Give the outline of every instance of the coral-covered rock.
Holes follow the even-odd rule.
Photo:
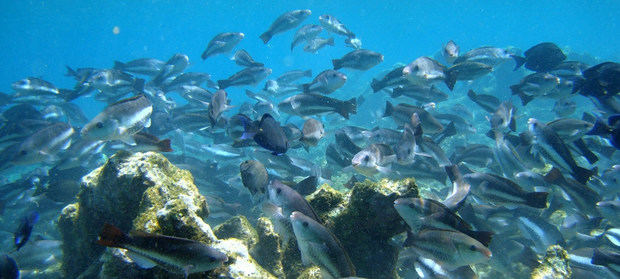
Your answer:
[[[572,272],[569,263],[569,256],[567,252],[559,245],[554,245],[547,248],[546,254],[543,259],[539,266],[534,269],[531,274],[531,279],[548,279],[571,278]]]

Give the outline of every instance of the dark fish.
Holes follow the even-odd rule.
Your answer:
[[[17,250],[21,249],[28,241],[31,235],[34,226],[39,219],[39,213],[33,210],[27,217],[23,217],[18,228],[17,229],[14,234],[14,243]]]
[[[266,45],[273,35],[287,31],[296,27],[311,14],[311,11],[306,9],[307,10],[294,10],[283,14],[278,17],[271,25],[267,31],[260,35],[260,37]]]
[[[262,147],[266,149],[272,151],[273,155],[283,154],[287,152],[288,146],[288,141],[281,126],[272,116],[268,114],[264,114],[261,119],[258,125],[256,133],[253,137],[256,143]]]
[[[114,61],[114,65],[113,68],[119,70],[135,74],[140,74],[144,75],[153,76],[159,73],[162,69],[166,62],[157,59],[149,58],[142,58],[123,63],[119,61]]]
[[[258,193],[265,193],[268,182],[268,175],[264,165],[260,162],[255,160],[246,160],[240,164],[240,169],[241,179],[244,186],[254,195]]]
[[[616,95],[620,92],[620,64],[613,62],[605,62],[589,68],[583,71],[584,80],[581,82],[575,83],[573,91],[581,94],[585,96],[592,96],[600,100],[607,99]]]
[[[254,85],[261,81],[271,74],[272,70],[270,68],[262,67],[248,67],[234,74],[228,78],[224,80],[218,80],[217,82],[219,89],[224,89],[231,86]]]
[[[404,66],[400,66],[395,68],[386,74],[383,78],[379,79],[373,79],[371,83],[371,87],[375,93],[383,89],[383,88],[395,86],[400,85],[406,85],[407,81],[403,76],[403,72]]]
[[[620,269],[620,253],[617,252],[594,249],[594,252],[592,258],[591,263],[597,265],[607,266],[617,271]]]
[[[329,94],[333,92],[343,86],[347,79],[347,76],[344,74],[335,70],[328,69],[320,73],[314,78],[312,82],[307,84],[303,84],[303,93],[316,93]]]
[[[313,53],[317,53],[319,49],[329,45],[330,46],[334,46],[334,38],[332,37],[326,39],[321,37],[317,37],[308,41],[303,50],[307,52]]]
[[[448,63],[452,63],[458,58],[460,49],[459,47],[454,41],[450,40],[450,41],[446,43],[442,49],[442,54],[444,58]]]
[[[350,114],[355,114],[357,111],[357,102],[355,97],[347,101],[343,101],[318,94],[311,94],[301,94],[295,95],[284,100],[278,104],[279,110],[292,115],[305,116],[313,116],[324,113],[335,112],[341,115],[346,119],[348,119]]]
[[[379,53],[372,51],[363,49],[359,49],[345,54],[342,58],[331,60],[335,70],[343,68],[349,68],[359,70],[367,70],[377,65],[383,61],[383,55]]]
[[[230,52],[228,51],[232,50],[244,37],[244,33],[225,32],[227,33],[221,33],[212,38],[204,52],[202,53],[201,58],[204,60],[211,56],[222,53]]]
[[[290,214],[290,219],[297,242],[299,248],[302,255],[302,261],[305,265],[314,264],[319,266],[322,272],[326,273],[333,278],[338,278],[355,276],[355,269],[347,253],[336,237],[326,228],[318,222],[300,212],[296,211]]]
[[[352,32],[343,24],[336,18],[333,16],[325,14],[319,17],[319,21],[324,28],[329,32],[344,36],[350,38],[354,38],[355,34]]]
[[[608,118],[608,123],[603,122],[601,119],[597,119],[592,129],[585,134],[589,135],[597,135],[610,138],[610,142],[616,149],[620,149],[620,115],[613,115]]]
[[[523,53],[525,57],[513,56],[516,62],[515,70],[525,63],[525,68],[537,72],[547,72],[553,69],[566,59],[566,56],[559,47],[553,43],[545,42],[535,45]]]
[[[183,274],[187,277],[189,274],[211,270],[216,268],[228,260],[228,257],[223,253],[200,242],[188,239],[170,236],[133,231],[128,234],[123,233],[120,229],[112,225],[106,223],[103,228],[99,236],[97,243],[103,246],[121,248],[126,249],[152,262],[149,266],[152,267],[156,264],[170,272]]]
[[[5,254],[3,254],[0,258],[0,278],[5,279],[16,279],[20,278],[20,273],[19,269],[15,260],[9,256]]]
[[[236,51],[234,55],[231,59],[235,61],[236,64],[245,67],[260,67],[264,66],[264,64],[259,62],[257,62],[252,58],[248,52],[243,49]]]
[[[470,61],[466,61],[454,65],[448,68],[445,73],[446,77],[445,83],[451,91],[458,80],[463,80],[468,81],[476,79],[485,75],[489,73],[493,70],[492,66],[483,63]]]
[[[313,24],[307,24],[298,29],[293,38],[290,49],[292,51],[294,47],[303,42],[306,41],[306,42],[315,38],[318,34],[322,32],[323,28],[321,26]]]
[[[305,196],[312,194],[317,188],[318,184],[318,177],[316,176],[310,176],[295,184],[294,189],[300,194],[304,196]]]
[[[464,180],[472,185],[472,191],[475,195],[497,204],[522,204],[537,208],[547,208],[547,199],[548,193],[544,192],[526,192],[516,183],[506,178],[494,174],[480,173],[471,173],[463,176]]]

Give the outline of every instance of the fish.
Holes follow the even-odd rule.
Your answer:
[[[228,78],[223,80],[218,80],[217,82],[219,89],[225,89],[232,86],[254,85],[261,81],[271,74],[272,72],[271,68],[261,67],[248,67],[234,74]]]
[[[287,12],[279,16],[270,26],[267,31],[266,31],[260,35],[260,39],[266,44],[268,43],[275,34],[282,33],[289,30],[294,28],[304,21],[307,17],[311,15],[311,11],[307,9],[303,10],[295,10]]]
[[[187,277],[189,274],[207,271],[218,267],[229,260],[227,255],[213,248],[195,240],[164,235],[133,231],[128,234],[124,233],[118,228],[110,224],[105,223],[98,238],[97,243],[102,246],[126,249],[130,251],[136,262],[144,266],[153,267],[157,265],[170,272],[183,274]]]
[[[492,47],[479,47],[471,50],[459,56],[453,63],[456,64],[461,63],[466,61],[483,63],[492,67],[495,67],[507,61],[515,59],[513,54],[512,54],[507,50],[502,48]]]
[[[572,179],[563,176],[559,169],[553,167],[544,177],[545,182],[559,186],[566,195],[570,198],[571,202],[580,212],[595,216],[600,215],[596,208],[596,204],[602,200],[598,193],[585,184],[580,183]]]
[[[505,130],[510,129],[510,131],[516,131],[516,120],[515,122],[516,109],[511,102],[502,102],[497,108],[489,120],[491,125],[491,129],[494,131],[504,132]]]
[[[6,254],[4,254],[0,256],[0,278],[7,279],[16,279],[20,278],[20,271],[18,266],[16,262],[13,258]]]
[[[352,32],[343,24],[336,18],[333,16],[326,14],[319,16],[319,21],[322,26],[329,32],[344,36],[348,38],[354,38],[356,37],[354,33]]]
[[[315,55],[318,51],[318,50],[326,46],[334,46],[334,38],[332,37],[326,39],[321,37],[317,37],[307,41],[307,43],[303,49],[306,52],[315,53]]]
[[[15,155],[11,158],[10,163],[14,165],[27,165],[47,161],[53,161],[57,159],[56,156],[59,152],[68,148],[71,144],[75,130],[69,124],[62,122],[51,124],[37,131],[22,142],[18,144],[15,150]]]
[[[443,57],[446,61],[447,62],[452,64],[458,57],[459,56],[460,48],[453,40],[451,40],[446,43],[442,49],[442,55]]]
[[[589,180],[591,176],[597,174],[597,168],[589,169],[578,166],[571,152],[567,146],[557,133],[547,125],[531,117],[528,121],[528,129],[533,135],[536,149],[548,160],[557,166],[571,171],[574,178],[581,183],[585,183]]]
[[[493,70],[492,66],[483,63],[470,61],[463,61],[465,62],[458,63],[446,69],[445,73],[446,77],[446,84],[451,91],[454,87],[456,81],[461,80],[470,81],[478,78],[488,74]]]
[[[345,46],[355,49],[361,49],[362,47],[362,41],[358,38],[351,37],[347,37],[344,41],[345,42]]]
[[[205,60],[209,57],[218,54],[226,53],[232,50],[244,37],[244,33],[234,32],[227,32],[218,34],[210,40],[206,48],[201,55],[201,59]]]
[[[313,118],[309,118],[309,119],[305,121],[302,130],[302,136],[300,140],[306,144],[312,146],[316,146],[319,140],[323,137],[325,133],[323,123]]]
[[[354,169],[360,173],[371,177],[378,173],[388,174],[391,170],[389,165],[396,160],[396,155],[389,145],[375,143],[368,146],[360,151],[352,158],[351,163]]]
[[[357,102],[356,98],[352,98],[347,101],[343,101],[318,94],[308,93],[303,94],[298,94],[287,98],[278,104],[279,110],[288,114],[302,116],[314,116],[320,114],[335,112],[339,114],[346,119],[349,119],[349,115],[357,113]]]
[[[512,55],[516,62],[515,71],[523,65],[527,69],[537,72],[547,72],[553,69],[566,59],[566,56],[558,46],[550,42],[543,42],[532,47],[524,52],[524,57]]]
[[[208,107],[209,112],[208,116],[213,127],[216,124],[224,111],[229,110],[232,106],[228,105],[227,93],[224,89],[220,89],[214,93],[212,97]]]
[[[305,265],[314,264],[319,266],[325,278],[339,278],[355,276],[356,274],[355,269],[346,251],[335,236],[326,228],[318,222],[298,211],[296,211],[290,214],[290,219],[298,246],[302,256],[302,261]]]
[[[168,59],[165,64],[162,68],[160,72],[155,76],[152,79],[149,83],[157,86],[162,84],[167,80],[172,79],[181,74],[189,65],[189,57],[184,54],[177,53]]]
[[[146,96],[142,95],[137,96],[122,100],[108,106],[81,129],[80,133],[83,138],[94,140],[124,140],[132,144],[131,136],[146,127],[150,127],[150,116],[153,110],[153,106]]]
[[[141,58],[126,62],[114,61],[113,69],[119,70],[130,73],[151,76],[153,76],[157,74],[161,71],[165,64],[165,62],[157,59],[151,58]]]
[[[452,183],[452,189],[450,193],[441,203],[451,210],[456,212],[463,206],[469,194],[471,187],[471,185],[465,182],[461,173],[457,165],[449,165],[444,167],[445,171],[449,178]],[[480,242],[484,244],[484,240]]]
[[[424,132],[430,134],[436,134],[442,132],[444,128],[442,124],[427,111],[424,108],[407,104],[405,103],[401,103],[395,106],[390,102],[386,100],[386,104],[385,111],[382,117],[391,117],[397,124],[402,125],[410,122],[411,116],[415,113],[417,114],[420,120],[421,126]]]
[[[597,99],[601,102],[610,99],[620,91],[620,63],[612,62],[604,62],[586,69],[582,72],[584,80],[583,80],[574,84],[573,91],[585,96],[591,96]]]
[[[333,59],[332,62],[334,70],[337,70],[343,68],[347,68],[365,71],[377,65],[382,62],[384,58],[382,54],[373,51],[362,49],[357,49],[359,50],[354,50],[346,54],[340,59]]]
[[[243,185],[254,195],[258,193],[262,194],[266,193],[268,181],[268,175],[267,171],[265,167],[260,161],[254,160],[246,160],[240,164],[240,173]]]
[[[575,101],[569,98],[563,98],[556,101],[552,110],[558,117],[567,117],[571,115],[576,111],[577,105]]]
[[[592,264],[606,266],[612,269],[616,272],[620,272],[620,253],[612,251],[608,251],[604,250],[594,249],[593,255],[591,261]]]
[[[282,85],[286,84],[290,84],[300,79],[307,77],[312,77],[312,70],[292,70],[284,73],[279,76],[276,80],[278,84]]]
[[[102,150],[105,146],[106,142],[98,140],[85,140],[80,138],[72,143],[70,147],[65,151],[58,162],[55,166],[55,168],[61,170],[65,170],[73,168],[80,166],[87,166],[89,161],[92,157],[96,157]]]
[[[424,155],[429,156],[420,151],[416,143],[416,135],[415,128],[411,127],[410,125],[406,124],[403,130],[403,133],[395,147],[395,152],[398,164],[404,165],[408,165],[414,162],[416,155]]]
[[[312,175],[295,184],[293,188],[295,190],[301,195],[306,196],[311,194],[317,189],[318,183],[318,177],[313,175]]]
[[[609,138],[610,142],[616,149],[620,149],[620,114],[616,114],[618,115],[613,115],[609,117],[607,123],[603,122],[601,119],[597,119],[594,125],[591,130],[586,133],[588,135],[596,135],[604,137]]]
[[[275,155],[282,154],[286,153],[288,146],[288,141],[281,127],[279,122],[275,120],[272,116],[268,114],[264,114],[261,119],[257,126],[257,130],[253,137],[254,141],[260,146],[270,151]]]
[[[481,243],[474,239],[460,232],[447,230],[425,229],[418,233],[410,235],[405,245],[412,248],[417,253],[423,257],[431,259],[435,261],[444,267],[453,270],[459,267],[467,265],[486,262],[491,258],[492,254],[490,250]]]
[[[549,246],[554,245],[566,246],[565,240],[558,228],[553,225],[548,223],[547,221],[540,217],[532,215],[527,216],[518,216],[516,219],[517,226],[522,235],[534,243],[532,248],[538,253],[544,253]]]
[[[313,39],[321,33],[323,29],[321,26],[313,24],[307,24],[298,29],[293,38],[293,40],[291,43],[291,48],[290,46],[291,52],[294,48],[294,47],[305,41],[309,41]]]
[[[440,81],[445,81],[446,79],[445,70],[446,72],[446,67],[430,57],[423,56],[416,59],[404,67],[402,71],[402,76],[414,84],[424,85],[428,85],[435,82]]]
[[[402,85],[406,85],[407,81],[403,76],[402,72],[405,66],[400,66],[391,70],[384,76],[380,79],[373,78],[370,85],[374,93],[375,93],[387,87]]]
[[[560,84],[560,80],[558,77],[548,73],[535,73],[527,76],[522,79],[519,84],[514,85],[510,86],[513,95],[517,95],[521,99],[523,106],[527,105],[530,101],[536,97],[544,96],[549,94]]]
[[[24,79],[17,81],[11,84],[11,87],[16,91],[18,96],[25,95],[48,95],[50,94],[59,95],[60,93],[59,89],[51,83],[42,79],[33,77],[29,77]]]
[[[173,152],[171,145],[171,139],[165,139],[161,140],[156,136],[147,133],[143,131],[141,131],[133,135],[133,141],[137,144],[134,146],[130,146],[132,147],[128,148],[134,152],[146,152],[150,151],[163,152]]]
[[[511,180],[491,173],[471,173],[463,176],[464,180],[469,183],[472,187],[471,189],[473,194],[496,204],[509,204],[526,205],[535,208],[547,208],[547,197],[549,193],[545,192],[526,192],[517,184]]]
[[[30,238],[34,226],[38,221],[40,217],[39,213],[36,211],[32,211],[27,216],[22,218],[19,226],[14,233],[14,244],[18,252],[27,242]]]
[[[305,93],[313,93],[330,94],[343,86],[347,79],[347,76],[344,74],[335,70],[328,69],[320,73],[314,78],[312,82],[302,85],[303,91]]]
[[[299,212],[308,218],[320,223],[321,221],[312,207],[301,194],[292,188],[284,184],[278,180],[272,180],[267,186],[267,190],[269,199],[273,204],[280,207],[284,216],[290,216],[294,212]]]
[[[240,66],[247,67],[263,67],[264,65],[265,64],[255,61],[247,51],[243,49],[241,49],[236,51],[231,60],[235,61],[236,64]]]

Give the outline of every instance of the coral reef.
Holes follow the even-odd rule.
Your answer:
[[[272,223],[268,218],[262,217],[258,219],[256,229],[258,236],[258,243],[250,249],[250,253],[255,260],[264,268],[272,274],[280,278],[284,278],[284,272],[282,263],[283,253],[280,243],[280,237],[275,231]]]
[[[539,266],[534,269],[531,274],[531,279],[543,279],[570,278],[572,273],[569,263],[569,255],[560,245],[554,245],[547,248],[546,254]]]
[[[245,216],[241,215],[237,215],[229,219],[223,223],[216,226],[213,231],[218,239],[236,238],[240,240],[248,247],[254,247],[258,240],[258,235],[256,231],[252,226]]]

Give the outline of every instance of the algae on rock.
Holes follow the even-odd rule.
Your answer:
[[[237,215],[218,225],[213,230],[217,238],[219,239],[236,238],[244,242],[247,247],[253,247],[257,243],[258,239],[258,235],[256,231],[252,226],[245,216],[241,215]]]
[[[549,279],[570,278],[572,273],[569,262],[569,255],[560,245],[554,245],[547,248],[546,254],[543,259],[539,266],[534,269],[531,274],[531,279]]]
[[[256,230],[258,234],[258,241],[256,245],[250,248],[250,253],[255,260],[264,268],[272,274],[280,278],[284,278],[284,272],[282,263],[283,257],[283,251],[280,244],[280,237],[275,231],[272,222],[268,218],[262,217],[258,219]]]

